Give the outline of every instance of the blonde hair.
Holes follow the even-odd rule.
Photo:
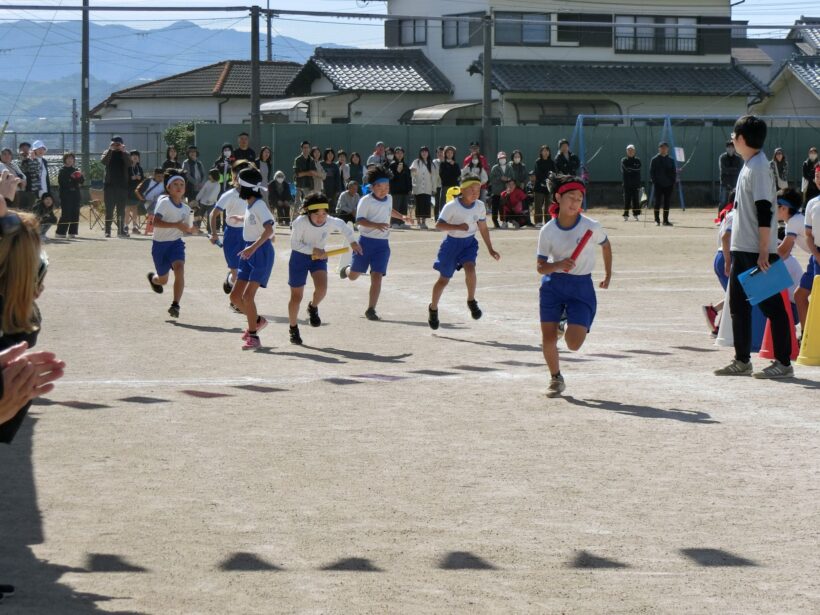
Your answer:
[[[29,333],[37,329],[35,301],[38,291],[37,273],[40,262],[40,241],[39,222],[35,216],[21,212],[15,212],[20,217],[21,225],[9,235],[0,237],[0,295],[2,299],[2,318],[0,328],[4,334],[25,332]]]

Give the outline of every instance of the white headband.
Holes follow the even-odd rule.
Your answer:
[[[253,189],[254,191],[259,192],[264,188],[263,184],[253,184],[245,181],[238,177],[238,182],[240,186]]]
[[[174,175],[167,180],[166,185],[170,185],[173,181],[180,180],[184,181],[185,183],[185,178],[179,175]]]

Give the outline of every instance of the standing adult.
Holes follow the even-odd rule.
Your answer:
[[[669,213],[672,194],[677,177],[677,170],[675,161],[669,155],[669,146],[667,142],[661,141],[658,146],[658,154],[652,158],[650,166],[650,179],[654,187],[654,219],[657,227],[661,225],[659,209],[663,206],[663,226],[673,226],[669,219]]]
[[[814,170],[818,160],[818,149],[813,146],[808,149],[808,158],[803,162],[802,169],[802,179],[803,207],[805,208],[809,201],[820,194],[820,190],[814,182]]]
[[[435,171],[428,146],[422,146],[418,153],[418,158],[414,160],[410,166],[415,207],[415,216],[420,229],[427,230],[426,219],[430,217],[431,211],[432,195],[436,192],[438,176],[433,172]]]
[[[506,189],[507,182],[512,178],[512,171],[511,166],[508,162],[507,154],[503,151],[499,151],[497,155],[497,163],[491,168],[489,176],[489,186],[491,210],[491,215],[494,228],[500,228],[499,217],[501,213],[501,195]]]
[[[298,208],[306,195],[313,191],[313,180],[315,173],[313,162],[311,155],[311,143],[306,140],[301,142],[301,153],[294,159],[293,168],[293,181],[296,188],[296,193],[295,206]]]
[[[73,152],[66,152],[63,157],[63,166],[60,170],[58,176],[59,193],[61,208],[61,216],[55,232],[55,237],[62,238],[68,237],[72,239],[76,238],[78,233],[81,198],[80,188],[84,182],[83,174],[75,166],[75,156]]]
[[[449,145],[444,148],[443,158],[439,165],[439,174],[440,196],[436,204],[435,219],[437,220],[441,210],[446,203],[448,190],[453,187],[458,186],[460,182],[461,173],[461,169],[455,158],[456,156],[456,147]]]
[[[409,195],[413,190],[412,177],[409,166],[405,158],[405,152],[403,147],[398,146],[394,148],[394,159],[389,168],[393,174],[390,180],[390,193],[392,197],[393,209],[405,216],[408,214]],[[390,225],[394,228],[407,228],[407,226],[402,218],[393,218]]]
[[[348,181],[355,181],[357,184],[357,188],[359,191],[363,181],[364,169],[360,154],[355,151],[351,153],[349,161],[347,165],[348,169]]]
[[[0,171],[7,170],[13,176],[19,179],[18,187],[15,189],[14,206],[19,209],[24,209],[21,202],[24,201],[26,178],[17,161],[14,160],[13,151],[9,148],[4,148],[0,153]]]
[[[720,187],[719,199],[717,207],[719,212],[726,206],[729,193],[735,189],[739,175],[744,163],[742,158],[736,152],[733,142],[730,140],[725,143],[726,151],[719,156],[719,165]]]
[[[125,147],[122,137],[115,136],[102,156],[101,161],[105,168],[104,181],[105,221],[105,236],[110,239],[114,213],[116,210],[116,223],[118,230],[118,237],[125,238],[130,237],[124,224],[125,212],[129,182],[129,176],[130,156]]]
[[[312,189],[313,192],[322,192],[324,188],[324,180],[326,175],[322,163],[322,152],[317,146],[312,147],[310,152],[314,173],[312,180],[313,184]]]
[[[323,155],[323,159],[321,165],[325,175],[323,182],[323,193],[327,196],[329,207],[329,212],[331,215],[335,213],[335,208],[339,193],[342,191],[342,187],[341,170],[335,160],[336,154],[333,148],[325,148]]]
[[[250,162],[255,162],[257,158],[255,151],[249,146],[250,140],[248,132],[243,132],[238,135],[237,140],[238,146],[233,152],[236,160],[247,160]]]
[[[21,169],[26,176],[26,192],[30,194],[29,198],[33,207],[33,202],[44,194],[51,192],[50,181],[48,171],[48,165],[44,157],[47,149],[43,141],[37,139],[32,145],[29,155],[21,162]]]
[[[207,178],[206,172],[203,164],[199,158],[199,152],[196,146],[192,145],[187,148],[186,155],[186,159],[182,164],[181,168],[186,182],[186,191],[185,195],[189,201],[195,200],[196,196],[202,188]]]
[[[775,149],[773,157],[770,163],[775,179],[778,191],[789,188],[789,168],[784,149],[779,147]]]
[[[540,147],[539,152],[539,156],[535,164],[535,183],[533,187],[533,196],[534,222],[537,228],[544,224],[546,211],[551,200],[549,197],[549,179],[550,175],[557,172],[557,168],[555,162],[552,157],[550,147],[545,144]]]
[[[512,151],[511,158],[511,173],[510,177],[515,180],[517,187],[523,190],[525,187],[528,180],[528,172],[523,160],[523,155],[521,151],[517,149]]]
[[[489,173],[482,162],[482,157],[475,146],[473,149],[474,155],[468,156],[461,172],[463,178],[468,175],[475,175],[481,179],[481,184],[480,201],[487,203],[489,183]]]
[[[629,210],[631,209],[635,220],[638,221],[641,210],[640,200],[641,178],[641,161],[636,155],[636,146],[629,144],[626,149],[626,155],[621,161],[621,169],[623,186],[624,204],[623,217],[625,222],[629,220]]]
[[[181,169],[181,163],[179,159],[179,155],[178,151],[174,145],[169,145],[166,149],[166,158],[163,163],[162,167],[164,171],[170,169]]]
[[[222,146],[221,151],[221,155],[214,163],[214,167],[219,171],[220,175],[219,181],[220,187],[220,195],[232,189],[232,184],[233,180],[232,173],[232,166],[236,159],[233,153],[233,148],[230,143],[225,142]]]
[[[373,153],[368,158],[366,162],[366,167],[377,166],[384,166],[387,161],[385,147],[385,145],[382,141],[378,141],[375,145]]]
[[[491,169],[487,158],[482,154],[479,142],[474,141],[469,144],[469,153],[462,162],[462,167],[474,166],[473,159],[477,158],[481,167],[488,176]]]
[[[572,177],[578,176],[581,164],[579,157],[570,151],[570,145],[568,140],[564,138],[559,141],[559,153],[555,161],[557,172],[560,174]]]

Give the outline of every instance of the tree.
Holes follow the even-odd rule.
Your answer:
[[[164,139],[167,145],[175,147],[180,156],[180,160],[184,160],[187,147],[194,144],[194,139],[195,135],[194,128],[195,122],[192,121],[178,123],[168,128],[164,134]]]

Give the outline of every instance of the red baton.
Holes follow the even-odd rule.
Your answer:
[[[588,229],[584,234],[573,252],[571,256],[571,260],[575,261],[591,238],[593,234],[592,230]],[[567,268],[563,271],[569,271]]]

